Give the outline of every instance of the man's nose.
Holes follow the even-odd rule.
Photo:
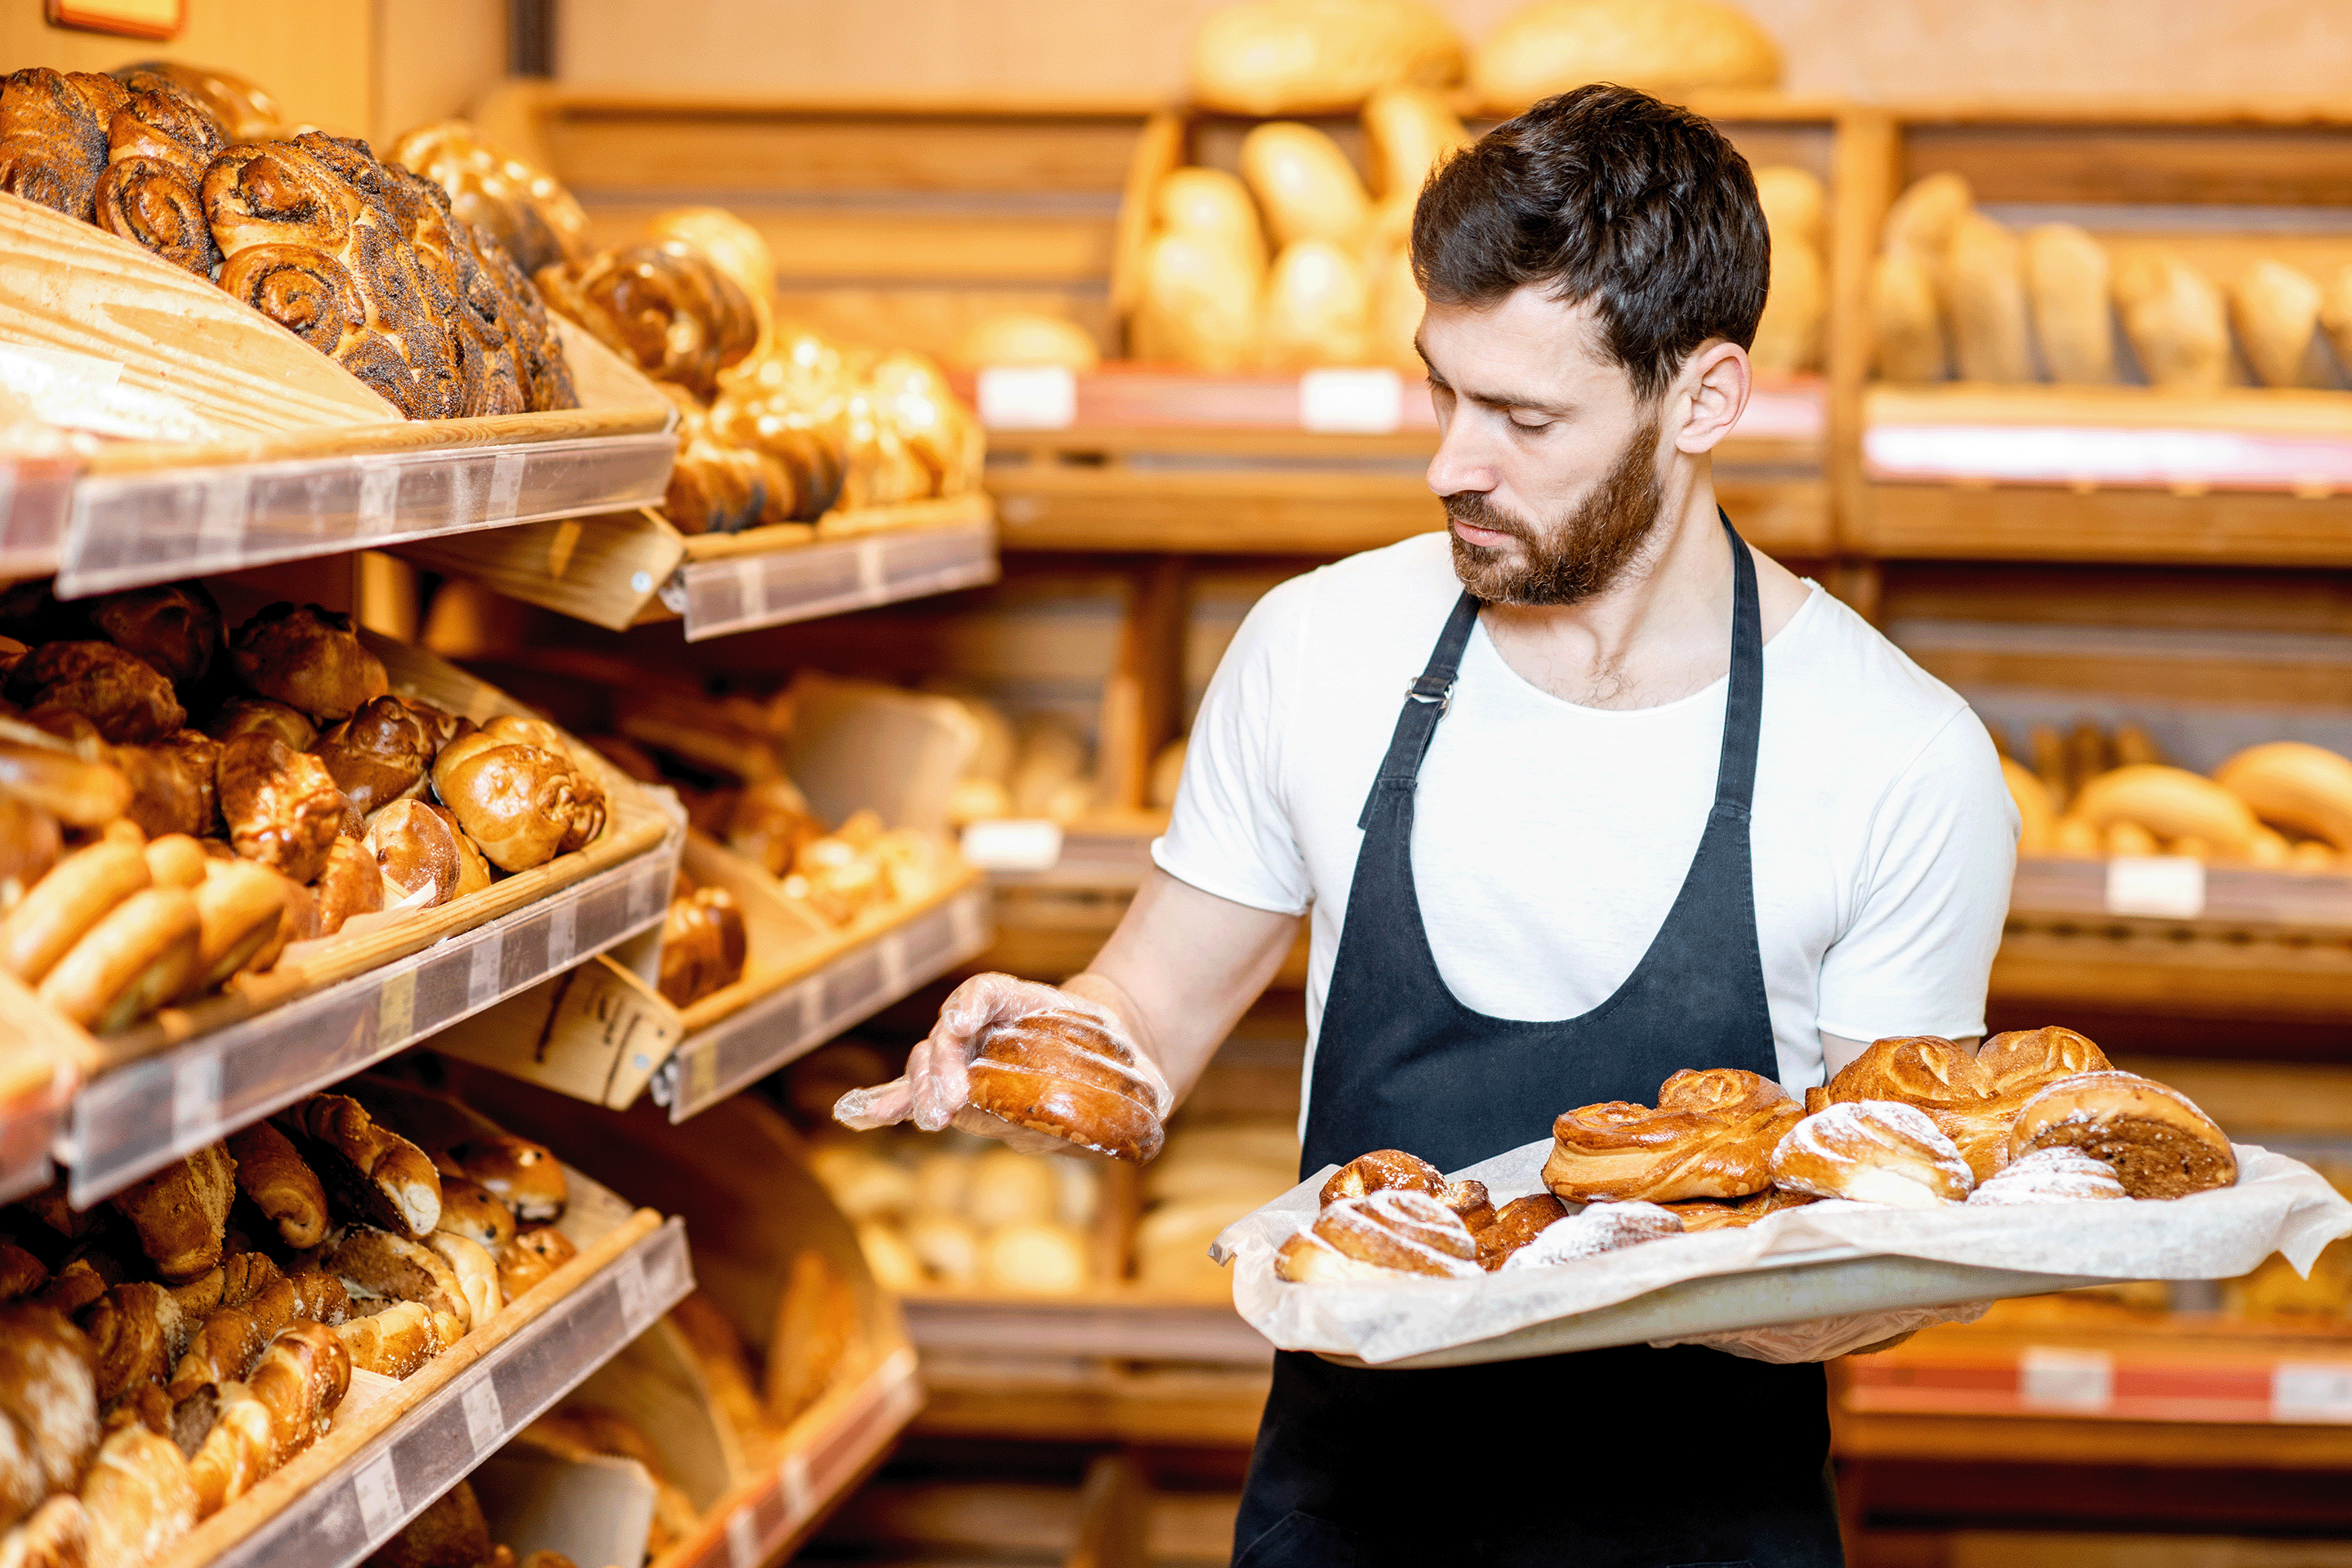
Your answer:
[[[1426,471],[1426,483],[1433,493],[1442,497],[1463,492],[1489,492],[1497,487],[1496,470],[1486,438],[1478,427],[1481,422],[1465,410],[1459,410],[1443,429],[1440,445]]]

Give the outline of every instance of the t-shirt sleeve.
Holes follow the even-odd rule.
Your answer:
[[[1988,733],[1973,711],[1962,707],[1918,750],[1882,799],[1874,817],[1854,920],[1822,958],[1817,1026],[1826,1034],[1864,1041],[1896,1035],[1932,1034],[1956,1037],[1982,1034],[1989,971],[2003,931],[2021,825]]]
[[[1307,869],[1288,815],[1281,782],[1281,741],[1287,729],[1289,684],[1284,672],[1297,669],[1311,578],[1292,581],[1268,593],[1251,609],[1218,666],[1192,728],[1169,830],[1150,847],[1154,861],[1163,870],[1195,888],[1237,903],[1284,914],[1303,914],[1311,900]]]

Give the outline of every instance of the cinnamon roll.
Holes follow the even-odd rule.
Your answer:
[[[109,162],[94,190],[94,220],[99,226],[199,275],[210,278],[221,257],[203,209],[201,184],[205,166],[223,146],[221,131],[210,112],[177,84],[152,73],[139,73],[131,78],[130,101],[113,114],[109,125]]]
[[[0,80],[0,189],[86,222],[92,218],[96,187],[107,160],[109,121],[128,100],[121,86],[107,77],[35,67],[14,71]]]
[[[223,264],[218,280],[223,290],[280,325],[322,353],[337,359],[365,333],[366,310],[351,276],[333,254],[299,243],[265,243],[238,250]]]
[[[1419,1192],[1386,1189],[1326,1205],[1309,1228],[1285,1244],[1276,1256],[1277,1277],[1297,1282],[1380,1279],[1400,1275],[1474,1279],[1481,1275],[1475,1241],[1458,1217],[1437,1200]]]

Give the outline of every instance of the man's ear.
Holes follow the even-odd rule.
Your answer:
[[[1752,373],[1745,350],[1727,340],[1711,340],[1694,352],[1677,377],[1669,403],[1669,424],[1679,413],[1680,424],[1672,430],[1675,450],[1695,455],[1712,451],[1732,429],[1744,411],[1752,385]]]

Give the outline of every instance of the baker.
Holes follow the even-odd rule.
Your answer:
[[[1451,526],[1309,574],[1269,592],[1244,622],[1204,698],[1157,868],[1093,965],[1059,990],[988,975],[961,986],[879,1111],[943,1127],[957,1113],[979,1030],[1073,996],[1096,1006],[1183,1094],[1311,919],[1302,1174],[1391,1146],[1454,1170],[1545,1136],[1560,1110],[1611,1099],[1648,1102],[1678,1068],[1746,1068],[1801,1093],[1884,1034],[1977,1037],[2020,830],[1988,734],[1965,703],[1822,589],[1748,547],[1717,505],[1710,456],[1737,425],[1752,390],[1748,354],[1768,290],[1769,239],[1748,165],[1710,122],[1630,89],[1593,86],[1543,102],[1442,165],[1418,199],[1411,256],[1428,303],[1419,333],[1442,439],[1427,473]],[[1236,1563],[1816,1564],[1840,1562],[1822,1369],[1687,1347],[1632,1347],[1436,1372],[1343,1369],[1305,1353],[1279,1352],[1236,1529]]]

